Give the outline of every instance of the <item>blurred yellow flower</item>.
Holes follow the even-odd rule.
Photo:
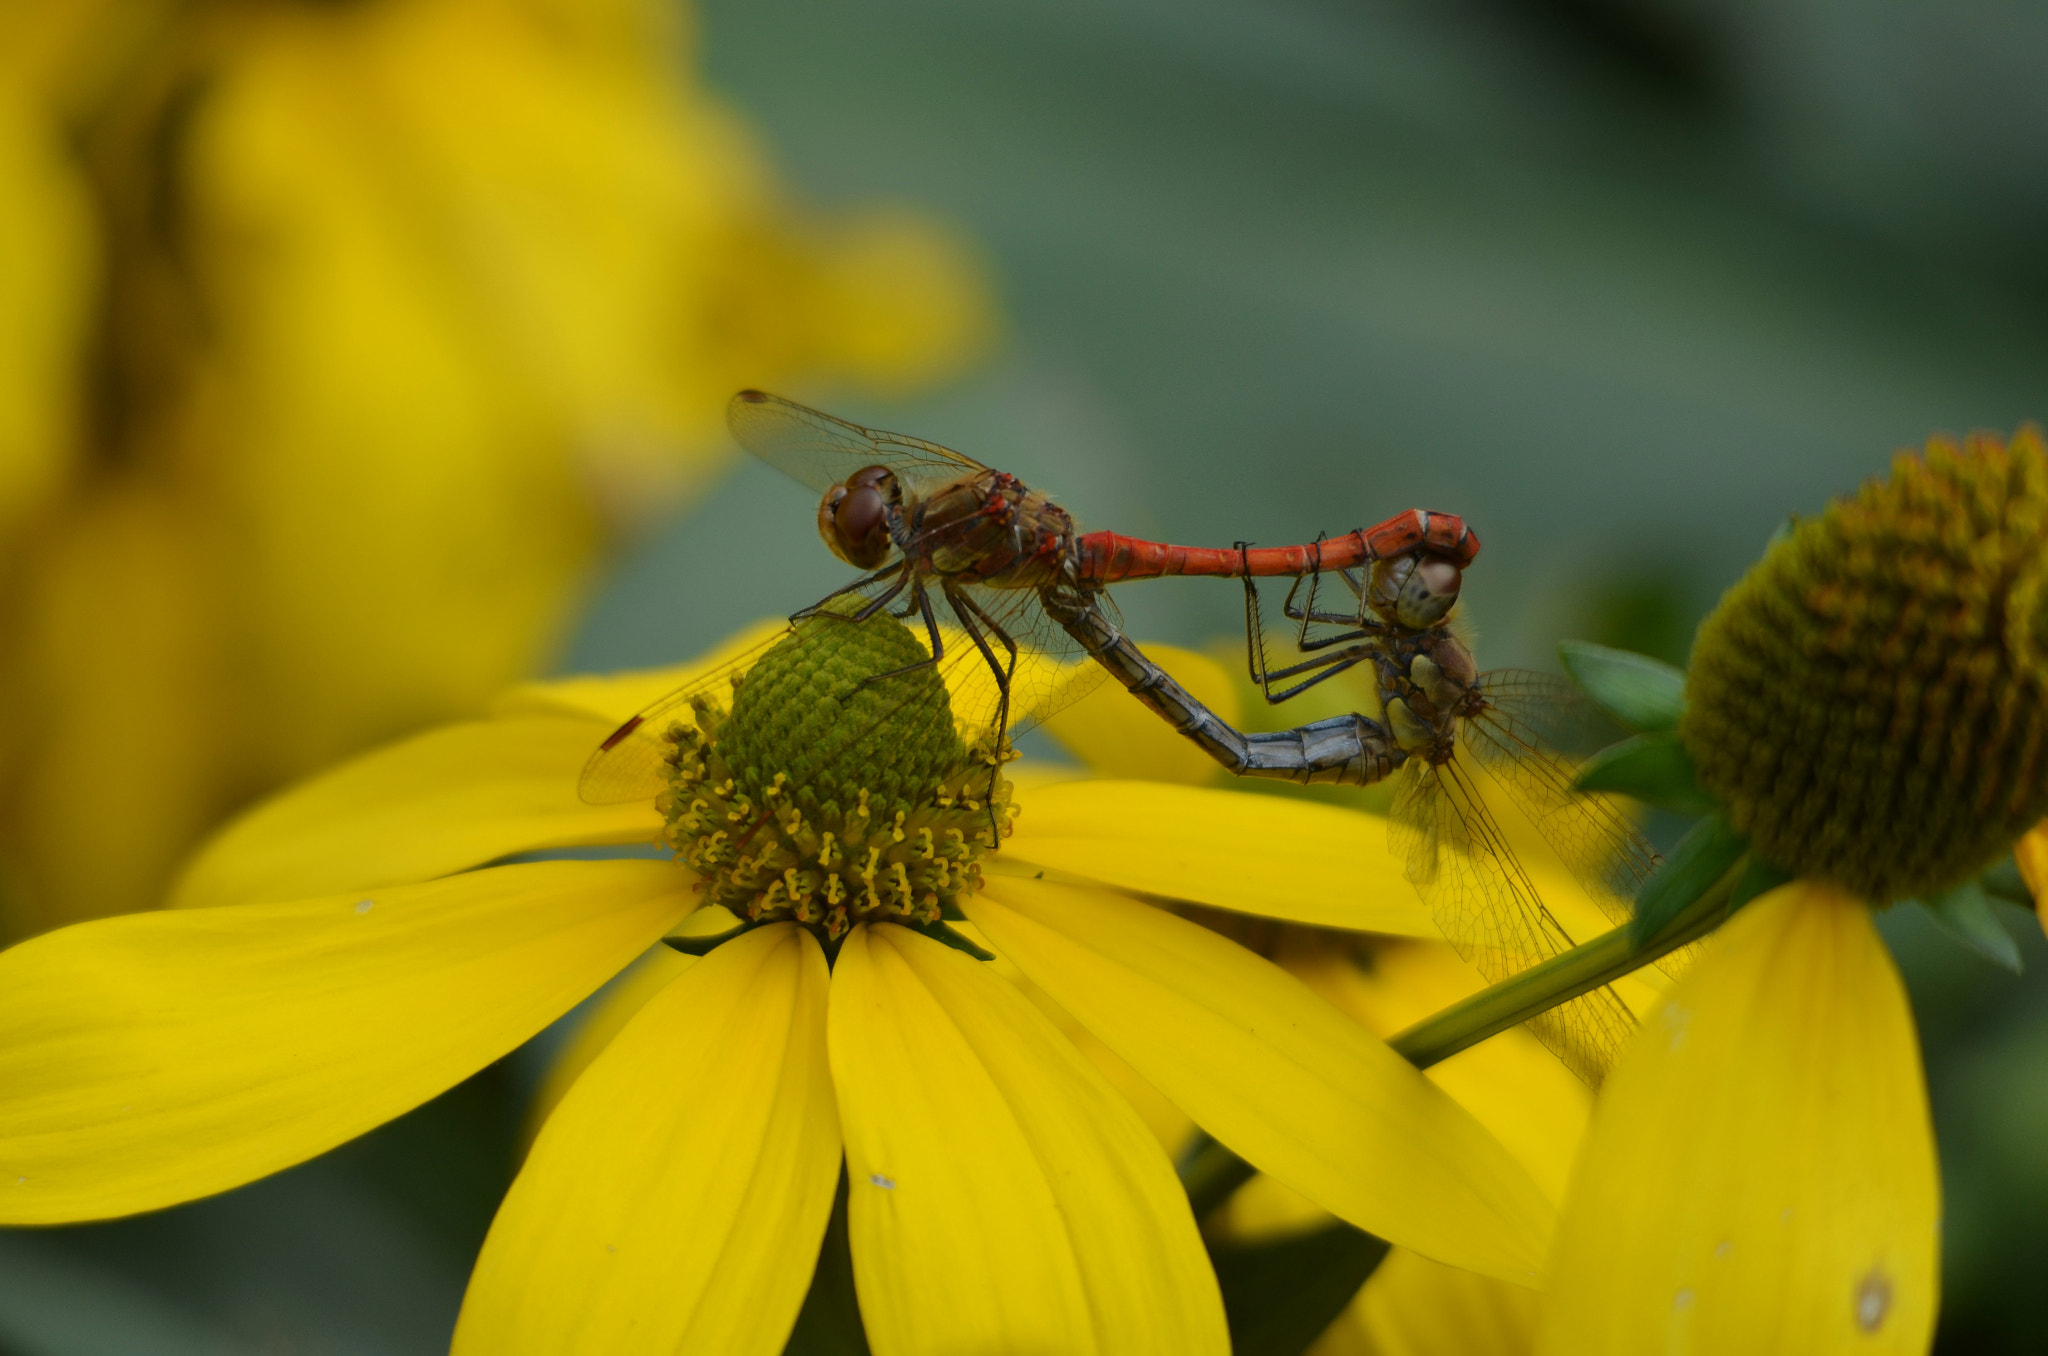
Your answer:
[[[741,120],[691,82],[679,9],[650,0],[402,0],[350,5],[108,2],[12,8],[0,30],[0,370],[0,637],[11,716],[0,740],[0,927],[14,932],[150,904],[192,835],[237,801],[369,742],[470,711],[543,661],[603,547],[699,489],[724,455],[723,402],[738,385],[843,380],[897,390],[957,371],[986,342],[990,316],[975,266],[947,235],[895,210],[820,217],[787,205]]]
[[[1199,1125],[1321,1207],[1423,1254],[1528,1285],[1542,1262],[1552,1206],[1517,1158],[1447,1095],[1285,971],[1148,900],[1179,899],[1291,920],[1426,932],[1429,919],[1396,876],[1382,900],[1358,876],[1385,836],[1367,817],[1289,799],[1152,783],[1087,781],[1034,784],[1017,830],[957,904],[959,929],[1000,955],[984,964],[883,913],[853,919],[828,965],[825,930],[768,914],[699,960],[665,959],[550,1113],[484,1245],[457,1334],[458,1351],[779,1351],[801,1302],[845,1155],[852,1255],[868,1338],[877,1352],[1227,1350],[1223,1313],[1186,1198],[1147,1124],[1039,1004],[1088,1032]],[[585,756],[618,722],[702,668],[529,686],[492,713],[363,756],[258,808],[219,836],[184,876],[177,909],[76,925],[0,955],[0,1219],[23,1224],[124,1214],[222,1190],[322,1151],[429,1097],[529,1037],[687,918],[701,897],[681,863],[649,860],[498,862],[533,849],[649,840],[665,822],[652,804],[587,805],[574,789]]]

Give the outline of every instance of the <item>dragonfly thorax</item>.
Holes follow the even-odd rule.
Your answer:
[[[1485,705],[1478,686],[1476,664],[1468,648],[1442,625],[1396,637],[1379,667],[1381,700],[1387,726],[1401,752],[1440,765],[1455,753],[1457,721],[1477,714]]]
[[[1052,584],[1068,573],[1076,534],[1071,517],[1042,493],[1031,490],[1012,474],[990,470],[962,477],[934,491],[908,510],[915,553],[933,574],[997,588],[1035,588]]]

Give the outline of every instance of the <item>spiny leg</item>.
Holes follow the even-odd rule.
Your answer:
[[[912,586],[913,602],[907,605],[902,615],[906,616],[913,610],[921,612],[927,628],[931,652],[923,659],[895,669],[866,676],[851,689],[849,696],[876,682],[935,666],[944,658],[944,649],[942,636],[924,583],[920,580]],[[870,615],[893,595],[894,590],[868,609],[864,615]]]
[[[901,592],[912,576],[909,560],[905,560],[876,571],[831,591],[816,603],[801,609],[789,617],[793,623],[816,616],[824,616],[857,622],[866,620]],[[863,589],[892,575],[897,575],[895,582],[879,597],[852,615],[829,611],[826,607],[832,600]]]
[[[1257,591],[1247,558],[1243,572],[1246,595],[1247,657],[1250,675],[1269,704],[1279,704],[1370,657],[1372,650],[1368,645],[1355,643],[1370,640],[1371,633],[1360,629],[1332,637],[1312,638],[1307,632],[1310,617],[1316,615],[1313,607],[1314,583],[1310,584],[1310,604],[1297,612],[1292,602],[1303,581],[1297,578],[1283,607],[1289,617],[1303,619],[1296,640],[1297,648],[1306,654],[1335,645],[1348,644],[1346,650],[1279,669],[1273,669],[1267,656]],[[1313,672],[1315,676],[1276,693],[1272,683]],[[1242,541],[1235,543],[1243,558],[1250,544]],[[1312,580],[1321,576],[1318,570],[1305,577]],[[1323,538],[1317,537],[1318,559]]]
[[[1019,660],[1019,648],[1012,637],[972,598],[949,584],[943,588],[953,612],[990,667],[1000,691],[990,785],[986,800],[992,829],[991,847],[1000,847],[1000,824],[996,814],[996,792],[1010,719],[1012,685]],[[999,662],[982,634],[983,625],[1008,651],[1008,667]]]

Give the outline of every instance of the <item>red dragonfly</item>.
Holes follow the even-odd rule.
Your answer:
[[[1194,548],[1077,530],[1070,514],[1014,477],[930,442],[861,427],[761,392],[743,391],[729,404],[729,423],[742,446],[821,494],[818,531],[836,556],[865,573],[792,618],[793,625],[826,612],[863,620],[888,610],[924,638],[925,658],[909,668],[940,667],[963,740],[993,748],[1093,687],[1105,671],[1236,775],[1361,786],[1399,775],[1390,831],[1447,937],[1492,980],[1506,977],[1573,944],[1494,818],[1474,773],[1486,772],[1505,787],[1603,910],[1622,919],[1655,858],[1618,809],[1572,790],[1572,767],[1540,733],[1574,707],[1569,687],[1538,674],[1479,674],[1469,650],[1447,624],[1479,541],[1455,515],[1412,509],[1371,528],[1291,547]],[[1354,666],[1370,663],[1382,718],[1353,713],[1278,732],[1238,732],[1193,698],[1124,637],[1105,589],[1118,582],[1172,575],[1210,575],[1244,580],[1252,673],[1274,703]],[[593,802],[653,797],[663,786],[664,730],[696,699],[754,661],[752,652],[633,716],[607,739],[586,766],[581,791]],[[1536,1020],[1532,1029],[1579,1074],[1596,1081],[1634,1021],[1614,992],[1602,988]],[[1280,670],[1266,667],[1254,580],[1276,576],[1294,579],[1285,607],[1306,660]],[[1317,587],[1329,576],[1344,582],[1355,601],[1341,611],[1317,605]],[[866,676],[861,685],[898,678],[902,670]],[[849,748],[870,732],[846,730]]]
[[[1416,564],[1406,603],[1414,620],[1442,616],[1456,601],[1463,568],[1478,553],[1479,541],[1456,516],[1414,509],[1345,536],[1290,547],[1188,548],[1101,532],[1081,535],[1067,511],[1011,475],[928,441],[865,428],[762,392],[742,391],[729,403],[728,421],[741,446],[821,494],[817,526],[828,548],[864,574],[791,618],[793,624],[828,613],[862,622],[883,611],[916,624],[928,653],[910,669],[938,666],[947,678],[953,715],[965,742],[1001,750],[1009,739],[1085,693],[1107,672],[1235,773],[1339,781],[1341,768],[1370,754],[1340,737],[1302,741],[1298,733],[1244,735],[1218,719],[1126,640],[1104,589],[1115,582],[1174,575],[1291,576],[1397,558]],[[609,737],[584,769],[582,795],[599,803],[650,797],[661,789],[667,720],[752,661],[752,653],[636,714]],[[864,683],[886,682],[909,669],[868,676]]]

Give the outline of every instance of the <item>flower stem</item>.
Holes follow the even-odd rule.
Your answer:
[[[1491,986],[1398,1033],[1389,1040],[1390,1046],[1418,1068],[1426,1068],[1505,1030],[1627,974],[1712,931],[1726,918],[1729,896],[1745,862],[1741,862],[1677,914],[1660,932],[1642,944],[1634,943],[1625,924]]]

